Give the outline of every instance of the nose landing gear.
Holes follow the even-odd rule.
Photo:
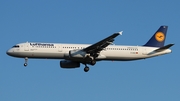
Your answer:
[[[27,65],[28,57],[25,57],[25,61],[24,66],[26,67],[28,64]]]

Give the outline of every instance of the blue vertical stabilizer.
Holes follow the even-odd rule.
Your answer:
[[[155,47],[163,47],[164,45],[165,40],[166,38],[166,34],[168,27],[169,26],[161,26],[155,33],[151,38],[144,46]]]

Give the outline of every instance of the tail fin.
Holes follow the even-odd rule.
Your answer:
[[[166,38],[166,34],[168,27],[169,26],[161,26],[151,38],[144,46],[155,47],[163,47],[164,45],[165,40]]]

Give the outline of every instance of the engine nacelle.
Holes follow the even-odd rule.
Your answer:
[[[60,61],[60,67],[63,68],[76,68],[80,67],[80,63],[78,62],[76,62],[68,60],[63,60],[65,61]]]
[[[81,50],[70,50],[69,53],[69,57],[72,58],[84,58],[88,56],[88,55],[90,55],[85,52]]]

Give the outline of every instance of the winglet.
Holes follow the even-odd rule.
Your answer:
[[[120,34],[118,35],[122,35],[123,31],[121,31],[116,33]]]

